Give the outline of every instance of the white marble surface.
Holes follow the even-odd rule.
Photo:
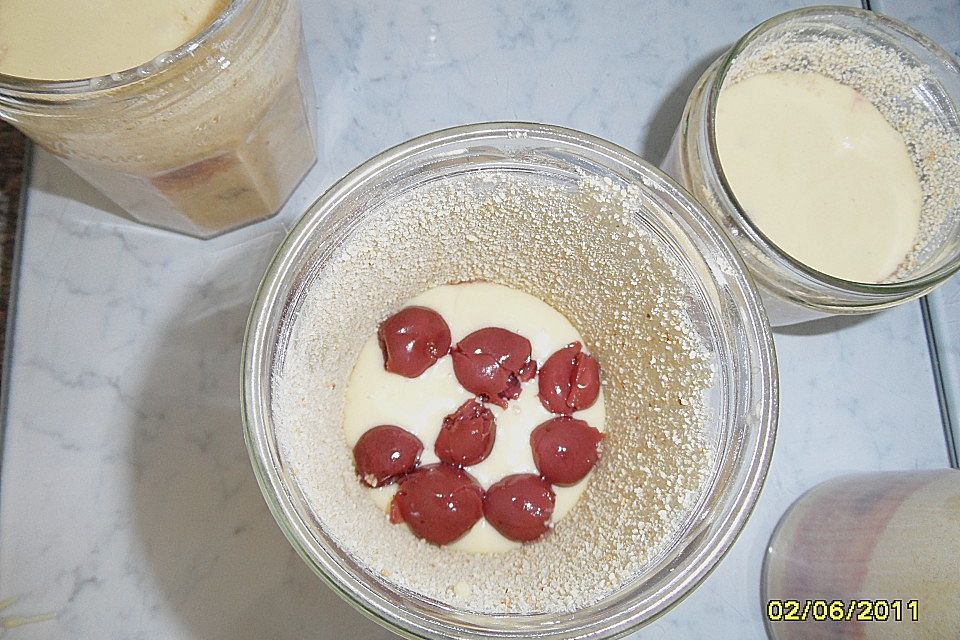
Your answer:
[[[305,24],[318,91],[321,152],[319,162],[277,219],[205,243],[139,227],[111,215],[111,205],[47,155],[37,154],[28,205],[0,489],[0,599],[17,598],[0,612],[7,625],[37,614],[51,618],[4,631],[10,639],[67,638],[388,638],[389,634],[360,616],[318,580],[289,548],[259,495],[242,441],[239,412],[239,343],[256,282],[283,229],[322,189],[370,155],[409,137],[448,125],[492,119],[536,120],[571,126],[609,139],[657,161],[664,152],[688,91],[700,71],[726,45],[760,20],[798,4],[787,0],[744,0],[733,4],[658,0],[643,3],[423,2],[399,3],[307,2]],[[765,543],[779,515],[795,497],[818,481],[851,470],[943,467],[947,460],[919,307],[915,303],[853,324],[820,326],[820,335],[778,334],[782,382],[782,420],[771,473],[753,517],[733,550],[701,587],[674,610],[637,634],[636,638],[763,638],[758,576]]]
[[[937,356],[935,366],[939,369],[941,392],[941,415],[949,434],[948,444],[952,447],[953,452],[952,465],[960,469],[960,275],[955,275],[937,291],[928,296],[928,312],[930,316],[930,331],[936,347]]]
[[[960,8],[955,0],[871,0],[871,6],[874,10],[903,21],[928,36],[955,55],[960,55]]]

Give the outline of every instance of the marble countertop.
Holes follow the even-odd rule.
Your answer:
[[[804,3],[786,0],[606,2],[602,3],[420,0],[401,4],[335,0],[304,4],[305,28],[317,88],[320,160],[277,218],[206,242],[140,227],[113,215],[114,207],[47,153],[35,153],[26,214],[0,486],[0,634],[12,639],[67,638],[329,639],[393,637],[346,605],[309,570],[288,545],[261,498],[244,448],[239,413],[240,338],[255,288],[271,253],[295,218],[324,189],[364,159],[396,143],[437,128],[484,120],[533,120],[563,125],[599,135],[658,162],[670,141],[687,94],[701,71],[733,40],[763,19]],[[669,613],[635,634],[634,638],[764,638],[758,579],[767,540],[778,518],[795,498],[821,480],[855,470],[942,468],[950,464],[938,396],[945,373],[933,370],[920,302],[873,316],[777,332],[782,394],[780,429],[770,473],[752,518],[726,558],[698,589]],[[904,17],[948,41],[960,32],[960,7],[945,0],[912,3]],[[935,333],[958,349],[953,361],[960,364],[960,329],[946,320],[960,304],[960,281],[933,300]]]

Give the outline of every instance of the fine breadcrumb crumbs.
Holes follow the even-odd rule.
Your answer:
[[[757,74],[773,72],[817,73],[854,89],[875,106],[890,124],[903,138],[920,180],[922,195],[920,227],[914,247],[898,268],[885,282],[898,282],[918,276],[918,270],[954,240],[960,214],[960,140],[952,108],[944,113],[942,104],[938,105],[937,92],[943,91],[928,65],[909,57],[897,49],[879,44],[875,41],[846,33],[841,37],[788,31],[784,33],[775,32],[766,39],[757,42],[737,57],[724,82],[734,83]],[[953,119],[952,127],[944,123]]]
[[[281,372],[272,382],[276,435],[280,451],[314,515],[329,536],[374,577],[455,607],[484,613],[568,612],[590,605],[639,576],[663,555],[686,525],[710,481],[716,454],[715,426],[707,427],[707,391],[712,384],[714,355],[707,346],[711,339],[691,318],[703,317],[701,296],[687,272],[650,229],[636,221],[653,204],[642,189],[587,177],[563,187],[528,174],[488,170],[420,186],[398,200],[358,214],[352,233],[309,284],[295,322]],[[405,527],[393,526],[367,496],[354,475],[351,452],[340,429],[346,383],[363,342],[377,330],[378,323],[411,297],[440,284],[474,280],[493,281],[530,293],[556,308],[575,325],[601,364],[607,413],[601,459],[578,505],[542,540],[496,556],[472,554],[436,547],[416,539]]]

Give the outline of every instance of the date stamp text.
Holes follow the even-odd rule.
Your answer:
[[[842,600],[809,599],[805,600],[787,600],[771,599],[766,604],[766,616],[771,622],[808,621],[855,621],[859,622],[890,621],[911,621],[915,622],[919,620],[919,603],[917,599],[904,600],[900,599],[888,600],[881,599],[875,600],[864,599]]]

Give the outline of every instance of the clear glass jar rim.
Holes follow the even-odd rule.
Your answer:
[[[245,7],[264,0],[232,0],[228,6],[215,20],[189,40],[173,50],[161,53],[154,58],[135,67],[108,74],[87,78],[63,80],[48,80],[27,78],[0,73],[0,96],[8,92],[12,94],[53,95],[68,95],[106,92],[156,76],[186,57],[219,33],[236,18]]]
[[[734,271],[724,278],[744,299],[740,309],[741,327],[751,346],[751,366],[746,369],[758,402],[756,434],[749,437],[744,454],[744,475],[724,503],[722,516],[703,544],[666,584],[660,598],[642,608],[630,607],[607,619],[602,627],[578,627],[577,633],[586,633],[592,637],[619,637],[671,609],[708,576],[737,539],[755,505],[770,462],[779,407],[776,358],[772,338],[758,294],[739,255],[712,217],[676,182],[629,151],[604,140],[570,129],[533,123],[493,122],[454,127],[420,136],[377,155],[342,178],[306,210],[277,251],[255,297],[244,339],[242,362],[243,419],[244,433],[256,475],[269,507],[296,551],[319,576],[359,611],[406,637],[435,637],[441,625],[414,611],[397,609],[341,566],[325,548],[310,541],[312,534],[286,492],[284,481],[275,463],[268,428],[270,411],[262,405],[263,392],[271,382],[262,379],[259,366],[270,351],[270,321],[276,306],[285,304],[290,292],[284,290],[283,277],[296,267],[313,234],[327,221],[330,211],[377,173],[420,152],[454,142],[477,141],[494,137],[531,136],[600,154],[610,161],[642,175],[650,174],[664,194],[677,199],[705,234],[703,242],[733,261]]]
[[[945,264],[930,273],[912,279],[885,283],[864,283],[842,279],[819,271],[799,261],[770,240],[756,224],[747,216],[735,195],[722,168],[716,141],[716,109],[720,90],[737,56],[760,36],[772,29],[797,19],[840,14],[885,26],[915,41],[944,62],[953,73],[960,77],[960,65],[954,57],[928,37],[896,19],[868,10],[852,7],[822,5],[791,10],[768,19],[742,36],[721,59],[720,65],[710,86],[707,98],[707,129],[708,151],[725,196],[733,206],[732,214],[738,225],[748,233],[752,242],[766,253],[788,264],[791,268],[828,287],[861,295],[878,295],[896,298],[918,294],[935,286],[960,270],[960,252]]]

